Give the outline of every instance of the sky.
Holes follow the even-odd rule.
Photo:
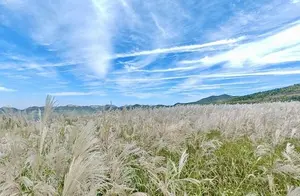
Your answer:
[[[240,95],[286,86],[300,82],[300,0],[127,0],[0,0],[0,106],[10,106],[20,108],[43,105],[47,95],[53,95],[59,105],[102,105],[111,103],[115,105],[144,104],[173,104],[179,102],[195,101],[208,96],[221,94]]]

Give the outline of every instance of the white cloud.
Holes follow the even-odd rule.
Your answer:
[[[71,0],[61,1],[43,1],[27,0],[22,2],[22,6],[16,6],[18,1],[7,1],[5,7],[17,13],[18,17],[10,17],[17,20],[12,23],[25,31],[21,33],[27,33],[39,44],[43,45],[51,51],[57,52],[63,58],[71,61],[80,62],[99,76],[105,76],[110,67],[110,62],[109,58],[112,53],[112,43],[111,38],[113,34],[115,15],[117,11],[118,2],[107,0],[75,1]],[[14,15],[11,11],[9,14]]]
[[[120,75],[128,73],[146,73],[159,73],[176,72],[180,72],[189,71],[201,68],[201,67],[203,68],[206,66],[202,66],[198,64],[198,65],[189,66],[181,67],[172,67],[164,69],[132,69],[129,68],[125,71],[116,71],[112,73]]]
[[[49,93],[49,95],[54,96],[60,97],[69,96],[84,96],[95,95],[104,96],[105,94],[105,93],[97,91],[93,91],[91,92],[63,92]]]
[[[236,88],[236,86],[240,86],[252,84],[255,84],[259,82],[258,80],[245,82],[232,82],[228,83],[210,84],[202,84],[202,80],[203,81],[201,78],[197,78],[193,77],[195,78],[189,78],[182,83],[179,84],[174,87],[171,88],[167,93],[171,94],[172,93],[190,92],[202,90],[207,90],[220,89],[228,86]]]
[[[168,35],[168,33],[166,31],[159,22],[156,16],[152,13],[151,12],[151,16],[157,28],[160,32],[162,36],[163,37],[167,37]]]
[[[118,82],[120,84],[125,84],[142,83],[147,83],[155,81],[173,80],[177,79],[181,79],[190,77],[192,75],[186,75],[182,76],[178,76],[160,77],[146,77],[142,78],[136,77],[130,77],[126,78],[112,79],[106,80],[109,82]]]
[[[199,77],[204,78],[232,78],[241,77],[258,76],[274,76],[291,75],[300,75],[300,70],[289,70],[281,69],[283,70],[278,69],[280,70],[275,70],[256,72],[242,72],[230,73],[212,74],[203,76],[199,76]]]
[[[177,67],[164,69],[148,70],[141,70],[142,72],[155,73],[173,72],[184,71],[188,71],[192,70],[197,69],[200,67],[198,66],[188,66],[184,67]]]
[[[299,16],[300,4],[296,2],[300,0],[274,0],[270,1],[245,1],[243,6],[247,9],[244,9],[239,6],[234,6],[232,12],[233,16],[229,17],[227,21],[221,23],[218,29],[214,29],[208,33],[208,37],[215,39],[223,39],[227,37],[231,37],[236,36],[242,34],[246,34],[255,35],[260,34],[264,32],[272,31],[273,29],[280,28],[293,21],[299,20]]]
[[[16,90],[14,89],[7,88],[2,86],[0,86],[0,92],[16,92]]]
[[[189,45],[179,46],[167,48],[158,48],[158,49],[142,51],[130,53],[118,54],[115,55],[115,58],[119,58],[132,57],[148,55],[159,54],[178,53],[188,52],[200,50],[200,49],[208,47],[224,45],[232,44],[236,43],[245,39],[245,37],[241,37],[234,39],[220,40],[213,42],[206,43],[202,44]]]
[[[181,64],[199,64],[203,62],[203,59],[198,59],[196,60],[185,60],[178,62]]]
[[[288,62],[295,62],[300,61],[300,45],[296,45],[296,46],[281,50],[280,51],[271,53],[264,56],[260,59],[260,64],[272,64]]]
[[[141,99],[146,99],[156,97],[158,97],[157,93],[146,93],[130,92],[124,92],[124,95],[130,97],[135,97]]]
[[[48,62],[46,58],[40,57],[33,57],[30,55],[26,56],[26,55],[17,54],[9,53],[0,53],[1,57],[5,60],[4,61],[0,63],[0,70],[17,70],[21,71],[26,70],[30,70],[43,71],[46,69],[48,69],[60,67],[64,67],[73,66],[77,64],[81,64],[83,62],[76,62],[71,60],[52,63],[53,62]]]
[[[137,71],[141,69],[142,68],[144,68],[151,64],[157,59],[158,55],[151,55],[149,56],[148,56],[141,58],[138,57],[133,60],[129,61],[125,61],[127,62],[123,63],[124,65],[124,67],[127,71],[131,72],[132,71]]]
[[[280,63],[294,61],[300,61],[300,36],[300,24],[296,23],[295,25],[279,32],[274,33],[274,34],[262,39],[248,43],[242,44],[231,50],[226,52],[211,56],[207,56],[203,58],[196,60],[188,60],[181,62],[186,64],[197,63],[208,66],[213,65],[224,62],[230,67],[260,66],[272,63]]]
[[[241,77],[241,78],[245,77],[254,76],[271,76],[292,75],[300,75],[300,70],[298,69],[280,69],[276,70],[261,71],[251,72],[228,72],[213,74],[193,74],[174,76],[162,77],[156,76],[158,77],[137,77],[112,79],[108,79],[107,82],[117,82],[120,84],[133,84],[139,82],[143,83],[147,83],[161,81],[176,80],[180,79],[195,78],[201,79],[212,78],[236,78]]]

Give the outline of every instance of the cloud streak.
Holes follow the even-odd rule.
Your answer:
[[[0,92],[16,92],[16,90],[14,89],[7,88],[2,86],[0,86]]]
[[[109,82],[127,83],[142,82],[150,82],[159,81],[174,80],[192,78],[201,78],[205,79],[212,78],[239,78],[254,76],[274,76],[295,75],[300,75],[300,70],[298,69],[291,69],[293,70],[285,69],[282,69],[278,70],[259,71],[253,72],[231,72],[225,73],[227,72],[215,74],[201,74],[203,75],[196,74],[182,75],[178,76],[162,77],[149,77],[139,78],[135,77],[127,78],[123,78],[115,80],[106,80]]]
[[[245,39],[245,37],[241,37],[234,39],[222,40],[218,40],[218,41],[201,44],[189,45],[179,46],[167,48],[158,48],[158,49],[142,51],[130,53],[117,54],[113,57],[116,58],[120,58],[133,57],[150,55],[161,54],[179,53],[190,52],[194,52],[201,49],[214,46],[227,45],[236,43]]]
[[[196,63],[202,64],[207,66],[214,65],[220,63],[227,62],[227,66],[235,68],[237,67],[254,66],[261,66],[269,64],[281,63],[285,62],[300,61],[300,40],[298,35],[300,35],[300,22],[279,32],[275,32],[274,34],[256,41],[249,42],[238,46],[232,50],[215,55],[209,56],[196,60],[186,60],[181,63],[185,64],[189,64]]]
[[[193,78],[190,79],[176,86],[171,88],[167,93],[170,94],[175,93],[190,92],[202,90],[207,90],[220,89],[226,87],[232,87],[236,88],[236,86],[240,86],[256,84],[260,81],[254,80],[256,81],[240,82],[232,82],[226,83],[208,84],[201,84],[202,80],[193,80]]]
[[[114,31],[113,27],[118,3],[114,1],[104,0],[93,0],[82,2],[69,0],[63,1],[43,1],[28,0],[24,1],[7,1],[2,5],[9,10],[9,14],[17,21],[11,21],[12,24],[25,29],[31,38],[41,45],[47,48],[50,52],[58,54],[61,58],[76,62],[82,62],[81,66],[85,66],[91,70],[99,76],[104,77],[110,68],[110,62],[109,58],[112,53],[112,44],[111,37]],[[27,24],[22,21],[29,21]],[[16,12],[19,17],[16,17]]]
[[[63,97],[78,96],[88,96],[93,95],[104,96],[105,94],[105,93],[97,91],[92,91],[90,92],[63,92],[49,93],[49,95],[57,97]]]

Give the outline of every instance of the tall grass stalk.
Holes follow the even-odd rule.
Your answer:
[[[120,195],[145,196],[156,195],[160,196],[195,195],[299,195],[300,179],[300,106],[299,102],[239,105],[178,106],[170,108],[119,110],[104,111],[98,114],[84,115],[61,115],[55,111],[55,100],[49,96],[46,100],[45,108],[40,112],[38,120],[24,114],[16,114],[8,111],[0,115],[0,196],[21,195],[31,196],[42,195],[66,196],[75,195],[111,196]]]

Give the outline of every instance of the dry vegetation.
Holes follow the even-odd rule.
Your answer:
[[[87,195],[133,195],[137,196],[156,195],[171,196],[182,195],[300,195],[300,163],[300,103],[274,103],[270,104],[201,106],[180,106],[172,108],[150,109],[137,109],[129,111],[109,111],[96,115],[76,117],[53,116],[52,110],[53,100],[49,97],[46,102],[46,109],[38,122],[31,121],[22,116],[6,114],[0,117],[0,196],[25,195],[29,196],[62,195],[66,196]]]

